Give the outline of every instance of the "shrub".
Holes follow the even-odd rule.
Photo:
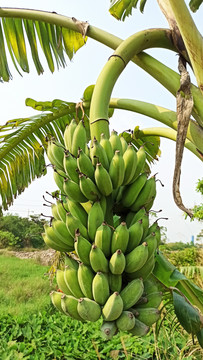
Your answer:
[[[20,246],[20,244],[19,237],[13,236],[15,235],[8,231],[1,231],[0,229],[0,247],[1,249],[4,248]]]

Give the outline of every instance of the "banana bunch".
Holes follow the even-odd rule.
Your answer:
[[[43,237],[46,244],[53,249],[66,253],[66,267],[62,270],[58,270],[56,276],[57,284],[60,291],[52,291],[51,298],[54,306],[64,314],[80,321],[96,321],[102,316],[103,322],[101,329],[102,336],[107,340],[119,331],[127,331],[137,336],[143,336],[148,332],[150,327],[160,316],[158,308],[162,299],[162,295],[150,277],[155,265],[155,254],[160,242],[160,229],[157,222],[149,226],[149,211],[153,204],[156,194],[156,182],[155,175],[149,178],[145,172],[146,156],[143,146],[137,152],[132,144],[129,144],[113,130],[108,140],[103,133],[100,140],[94,139],[88,149],[86,131],[82,121],[78,123],[73,119],[64,132],[64,146],[51,139],[48,145],[47,155],[54,168],[54,179],[60,191],[61,196],[52,207],[52,215],[53,219],[50,225],[45,225]]]

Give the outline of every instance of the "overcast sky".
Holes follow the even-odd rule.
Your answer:
[[[88,85],[95,84],[97,78],[106,62],[113,51],[89,38],[87,44],[79,50],[71,62],[67,59],[67,67],[51,74],[42,57],[45,73],[38,77],[30,59],[31,74],[25,74],[21,78],[11,65],[13,80],[8,83],[0,83],[1,109],[1,115],[0,124],[4,124],[8,120],[37,114],[33,110],[25,106],[25,99],[29,97],[39,101],[51,101],[56,98],[68,101],[79,102],[83,92]],[[136,32],[149,28],[161,27],[165,29],[168,25],[155,0],[148,0],[144,14],[142,14],[137,10],[133,10],[133,16],[127,18],[125,22],[119,22],[110,15],[108,11],[110,0],[96,0],[73,0],[60,0],[56,1],[48,0],[32,0],[28,1],[2,0],[1,7],[21,7],[51,11],[81,20],[88,21],[89,24],[110,32],[124,39]],[[158,172],[158,177],[164,184],[164,188],[157,184],[157,197],[153,207],[154,210],[162,209],[160,216],[169,217],[169,221],[161,220],[160,225],[167,226],[167,234],[169,241],[177,241],[190,242],[192,234],[196,237],[203,226],[197,222],[185,221],[183,214],[174,203],[172,195],[172,183],[175,154],[175,145],[172,141],[164,139],[161,142],[161,156],[158,162],[152,166],[152,174]],[[112,97],[129,98],[146,101],[174,110],[176,106],[175,98],[152,78],[134,64],[129,64],[119,78],[112,93]],[[9,212],[24,216],[41,213],[50,214],[49,209],[42,206],[44,201],[42,197],[45,191],[54,191],[56,187],[53,181],[51,169],[47,176],[39,180],[35,180],[31,186],[15,201],[13,206],[9,208]],[[201,202],[201,197],[195,190],[198,179],[202,178],[202,163],[191,153],[185,149],[182,167],[181,184],[181,192],[184,204],[190,208]],[[142,128],[158,126],[164,126],[157,122],[141,115],[121,110],[116,110],[110,126],[120,132],[128,128],[133,128],[138,125]],[[178,58],[176,54],[165,50],[154,49],[148,52],[167,65],[177,71],[177,64]],[[202,9],[193,16],[200,31],[203,31],[202,14]],[[191,75],[194,84],[196,79]]]

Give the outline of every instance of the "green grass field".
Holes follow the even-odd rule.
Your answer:
[[[54,288],[50,287],[48,276],[45,276],[49,268],[49,267],[39,265],[33,260],[23,260],[13,257],[1,255],[0,258],[0,300],[0,314],[22,315],[27,313],[31,313],[42,310],[46,305],[50,304],[49,292]]]
[[[193,345],[190,337],[179,327],[173,325],[173,317],[167,317],[158,339],[157,339],[153,330],[146,336],[141,338],[133,336],[127,333],[120,332],[109,341],[104,341],[100,335],[100,329],[101,321],[94,323],[81,323],[66,316],[58,312],[51,304],[49,294],[55,285],[50,286],[49,279],[45,275],[49,268],[36,263],[32,260],[21,260],[17,258],[1,255],[0,258],[0,293],[1,297],[0,306],[0,360],[7,360],[81,360],[85,359],[90,360],[102,359],[109,360],[113,359],[154,360],[201,360],[203,357],[203,353],[197,343]]]

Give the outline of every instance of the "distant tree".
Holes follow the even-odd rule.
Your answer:
[[[17,215],[13,215],[9,214],[0,218],[0,232],[10,234],[16,239],[18,239],[16,243],[12,239],[12,246],[18,245],[20,247],[32,247],[36,248],[44,246],[44,242],[41,235],[44,230],[44,226],[45,220],[40,218],[40,215],[31,216],[30,218],[26,218],[20,217]],[[8,247],[8,242],[4,240],[3,243],[7,245],[2,247]]]
[[[14,236],[15,235],[8,231],[1,231],[0,229],[0,246],[1,250],[3,248],[14,247],[19,246],[19,238]]]

